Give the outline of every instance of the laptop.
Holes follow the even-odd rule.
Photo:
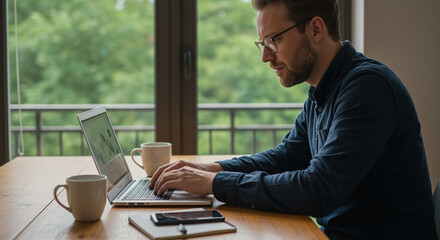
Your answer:
[[[84,136],[90,150],[99,174],[106,175],[108,180],[107,197],[111,205],[126,206],[168,205],[183,206],[189,205],[211,205],[214,197],[202,197],[180,190],[169,189],[161,196],[155,195],[152,189],[148,188],[150,178],[133,179],[118,140],[105,107],[102,106],[79,114],[78,113],[77,117]]]

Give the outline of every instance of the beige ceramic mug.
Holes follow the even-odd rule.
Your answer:
[[[141,148],[136,148],[131,151],[131,157],[134,162],[140,167],[144,169],[147,175],[151,177],[156,171],[160,166],[170,163],[171,159],[172,151],[172,147],[171,143],[163,142],[153,142],[149,143],[145,143],[141,144]],[[134,158],[134,154],[138,151],[141,155],[143,165],[139,165]]]
[[[106,204],[107,182],[107,177],[104,175],[75,175],[77,176],[72,176],[66,179],[66,184],[58,185],[55,187],[53,192],[55,199],[60,205],[73,214],[73,216],[77,221],[84,222],[95,221],[100,219],[104,210]],[[57,197],[57,190],[63,186],[67,192],[68,207],[61,203]]]

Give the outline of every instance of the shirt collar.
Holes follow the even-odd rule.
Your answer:
[[[323,106],[326,97],[328,92],[343,78],[340,77],[343,69],[347,67],[346,65],[352,56],[356,54],[356,51],[350,43],[349,41],[343,41],[343,46],[332,61],[316,88],[312,86],[309,87],[309,91],[308,93],[311,100],[316,102],[318,106]]]

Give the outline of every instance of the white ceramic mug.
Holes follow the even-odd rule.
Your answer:
[[[140,167],[144,169],[147,175],[151,177],[156,171],[160,166],[170,163],[171,159],[172,151],[172,147],[171,143],[163,142],[153,142],[149,143],[145,143],[141,144],[141,148],[136,148],[131,151],[131,157],[134,162]],[[143,165],[139,165],[134,158],[134,154],[138,151],[141,155]]]
[[[67,210],[72,213],[75,220],[82,222],[95,221],[100,219],[104,210],[106,204],[107,182],[107,177],[104,175],[75,175],[77,176],[72,176],[66,179],[66,184],[61,184],[56,186],[53,193],[56,201]],[[57,197],[57,190],[63,186],[67,192],[68,207],[61,203]]]

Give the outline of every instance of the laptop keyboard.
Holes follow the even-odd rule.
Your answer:
[[[130,189],[130,190],[125,196],[122,200],[169,200],[171,196],[174,191],[174,189],[169,189],[161,196],[156,195],[153,193],[154,189],[147,188],[151,180],[143,179],[139,181],[138,181],[136,186]]]

